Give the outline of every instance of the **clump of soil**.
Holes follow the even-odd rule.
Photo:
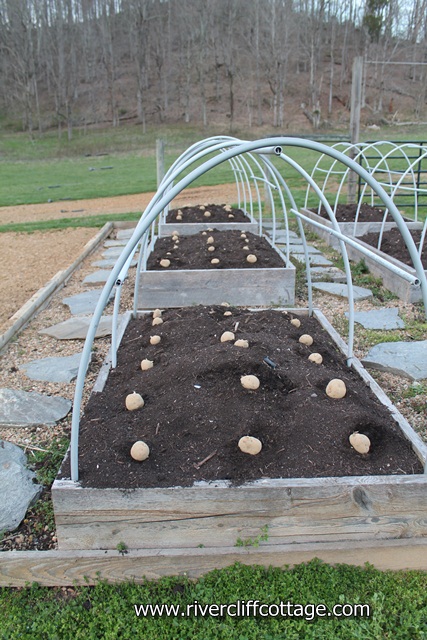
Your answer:
[[[366,203],[362,203],[357,220],[361,222],[383,221],[384,217],[385,209],[380,207],[375,207]],[[338,204],[335,213],[336,220],[339,222],[354,222],[357,210],[357,204]],[[323,204],[320,210],[320,216],[329,220],[329,216]],[[310,210],[317,214],[319,213],[318,208],[314,208]],[[392,221],[391,215],[389,221]],[[333,205],[331,210],[334,210]]]
[[[406,245],[400,232],[396,227],[383,233],[380,249],[383,252],[409,266],[413,266],[413,263]],[[368,244],[377,248],[378,246],[379,233],[370,233],[358,238]],[[410,233],[418,249],[421,238],[421,230],[410,230]],[[427,251],[424,244],[424,250],[421,256],[422,263],[425,269],[427,269]]]
[[[166,259],[170,260],[170,266],[166,268],[176,270],[183,269],[217,269],[276,268],[285,267],[285,261],[265,238],[246,231],[246,239],[241,237],[241,232],[237,230],[229,231],[219,231],[214,229],[212,232],[200,233],[188,236],[179,236],[179,243],[175,243],[171,237],[158,238],[147,261],[147,270],[164,270],[160,264],[161,260]],[[250,263],[246,260],[248,254],[255,254],[258,262]],[[207,240],[210,236],[214,238],[214,243],[208,244]],[[218,264],[210,263],[213,258],[220,259]],[[216,247],[213,253],[208,249],[212,246]],[[250,250],[243,250],[246,245]]]
[[[81,484],[86,487],[116,487],[120,488],[190,486],[196,481],[226,479],[238,484],[261,478],[275,478],[407,474],[422,473],[422,466],[387,408],[383,406],[354,370],[348,367],[332,339],[315,318],[301,317],[301,327],[290,324],[294,314],[274,310],[252,311],[222,306],[196,307],[163,311],[163,324],[153,327],[151,314],[130,321],[118,352],[118,367],[111,371],[103,392],[91,395],[81,422],[79,462]],[[355,430],[367,435],[373,444],[367,455],[356,454],[347,440]],[[262,451],[254,456],[240,452],[238,440],[245,435],[256,437],[262,442]],[[151,455],[143,463],[132,460],[130,454],[131,445],[138,440],[146,441]],[[339,400],[328,397],[325,391],[329,381],[336,378],[343,380],[347,389],[345,397]],[[140,393],[145,401],[144,407],[136,411],[126,411],[124,398],[134,391]],[[233,331],[237,339],[248,339],[249,348],[236,347],[232,341],[220,342],[223,331]],[[256,375],[261,383],[255,391],[244,389],[240,379],[244,375]],[[298,337],[307,333],[314,339],[311,347],[301,344]],[[155,362],[151,369],[141,372],[140,361],[146,358]],[[322,355],[323,363],[319,365],[307,360],[314,351]],[[148,338],[155,333],[161,335],[161,343],[151,346]],[[60,472],[60,477],[70,477],[68,459]]]
[[[174,209],[169,211],[166,218],[167,223],[212,223],[234,223],[243,222],[247,223],[251,221],[246,214],[240,208],[231,208],[231,210],[225,210],[226,204],[208,204],[197,206],[187,206],[180,209]],[[211,215],[209,217],[204,214],[208,211]],[[181,213],[182,219],[179,218],[179,210]]]

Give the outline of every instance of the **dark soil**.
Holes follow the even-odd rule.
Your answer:
[[[358,221],[362,222],[379,221],[383,221],[385,209],[380,207],[374,207],[363,202],[359,212]],[[354,222],[357,210],[357,205],[353,204],[338,204],[335,214],[337,222]],[[329,216],[325,208],[322,205],[320,212],[320,216],[329,220]],[[314,207],[311,211],[318,214],[318,209]],[[390,221],[392,220],[390,216]]]
[[[353,369],[347,367],[343,356],[315,318],[301,317],[301,328],[291,325],[292,314],[273,310],[255,312],[232,308],[232,316],[224,316],[225,306],[198,307],[164,311],[164,324],[151,327],[151,316],[131,320],[119,348],[117,369],[111,371],[103,392],[91,396],[81,422],[79,463],[81,484],[86,487],[115,487],[119,488],[189,486],[196,481],[226,479],[238,484],[261,478],[280,478],[404,474],[422,473],[422,466],[388,410],[378,400]],[[354,430],[366,434],[372,441],[371,451],[365,455],[356,454],[347,440]],[[244,455],[236,445],[243,435],[252,435],[262,440],[263,450],[256,456]],[[324,390],[332,378],[345,380],[348,395],[339,400],[329,398]],[[144,462],[132,461],[129,451],[136,440],[145,440],[150,448],[150,457]],[[145,399],[145,407],[133,412],[125,410],[125,397],[135,390]],[[249,348],[240,348],[229,342],[221,342],[220,337],[225,330],[234,330],[236,337],[249,340]],[[257,391],[244,390],[239,377],[254,373],[261,381]],[[317,351],[324,357],[321,365],[308,362],[308,355]],[[315,340],[311,347],[299,344],[301,334],[310,334]],[[144,357],[154,361],[154,368],[141,372],[140,363]],[[158,346],[150,346],[149,336],[158,333],[162,339]],[[60,477],[69,477],[69,463],[65,461]]]
[[[409,266],[413,266],[413,264],[408,250],[400,232],[398,229],[391,229],[391,230],[384,232],[383,235],[380,248],[383,252]],[[368,244],[377,248],[378,245],[379,233],[369,233],[359,239]],[[421,231],[415,230],[410,230],[410,233],[418,249],[421,238]],[[424,249],[421,258],[424,268],[427,269],[427,249],[424,242]]]
[[[207,204],[193,207],[183,207],[179,209],[170,210],[167,215],[166,220],[167,223],[204,223],[211,222],[212,224],[229,222],[233,223],[250,221],[248,217],[241,209],[233,208],[229,212],[223,208],[229,206],[225,204],[220,205],[214,204]],[[182,220],[176,218],[181,211]],[[207,211],[210,213],[210,216],[205,215]]]
[[[278,268],[286,266],[283,260],[265,238],[246,232],[246,238],[241,238],[241,231],[218,231],[214,229],[212,231],[204,232],[189,236],[180,236],[178,242],[173,241],[172,237],[158,238],[150,255],[147,262],[147,270],[167,270],[160,266],[161,259],[169,259],[171,264],[167,269],[171,270],[184,269],[269,268]],[[258,262],[250,263],[246,260],[248,254],[255,254]],[[220,259],[219,264],[212,264],[211,260],[215,258]],[[214,239],[213,245],[206,242],[210,236]],[[215,250],[211,252],[207,249],[211,246],[215,246]],[[248,246],[250,250],[244,250],[243,246]]]

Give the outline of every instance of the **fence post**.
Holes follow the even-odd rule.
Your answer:
[[[158,188],[165,174],[164,153],[164,146],[165,148],[164,140],[160,139],[156,139],[156,158],[157,180],[157,186]]]
[[[363,67],[363,57],[359,56],[354,58],[353,62],[352,73],[351,104],[350,127],[350,140],[352,145],[356,144],[359,142],[362,89]],[[355,173],[350,170],[348,176],[348,194],[347,199],[349,204],[356,202],[356,185],[357,177]],[[357,150],[352,147],[349,153],[350,158],[353,159],[357,154]]]

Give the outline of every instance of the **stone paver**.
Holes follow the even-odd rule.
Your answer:
[[[333,262],[329,260],[322,255],[313,254],[309,254],[309,264],[314,267],[317,266],[333,266]],[[305,254],[293,254],[292,259],[305,264]]]
[[[77,377],[78,369],[81,357],[81,352],[70,356],[60,357],[50,357],[31,361],[19,367],[30,379],[35,380],[46,381],[56,383],[68,383]]]
[[[118,259],[122,253],[123,249],[118,247],[111,247],[113,248],[106,249],[102,254],[103,258],[106,259]]]
[[[302,244],[290,244],[290,251],[293,255],[295,254],[299,254],[304,255],[304,248]],[[310,254],[315,254],[320,255],[321,253],[318,249],[309,245],[307,247],[307,253]]]
[[[88,291],[87,291],[62,299],[62,303],[68,306],[72,315],[87,315],[94,312],[103,289],[97,289]],[[114,288],[109,297],[110,301],[114,295]]]
[[[25,454],[21,448],[9,442],[0,440],[0,492],[1,498],[0,521],[0,531],[12,531],[17,528],[24,518],[28,508],[38,498],[42,491],[42,486],[34,483],[35,473],[27,468],[27,459]]]
[[[342,270],[337,267],[311,267],[311,273],[312,281],[326,281],[339,282],[341,283],[346,282],[346,275]]]
[[[356,322],[362,325],[364,328],[378,330],[390,330],[404,328],[405,324],[398,314],[399,310],[398,308],[384,308],[386,309],[381,309],[362,312],[355,312],[354,317]],[[348,317],[348,312],[346,312],[346,316]]]
[[[0,426],[7,427],[28,427],[42,425],[53,426],[68,414],[72,406],[70,401],[61,397],[44,395],[34,392],[30,392],[1,388],[0,391]]]
[[[121,247],[123,248],[126,244],[128,242],[124,239],[119,239],[113,240],[115,239],[111,239],[105,241],[103,246],[107,248],[114,247]]]
[[[111,274],[111,270],[99,270],[91,274],[90,274],[84,278],[83,283],[84,285],[88,285],[105,283]]]
[[[51,336],[60,340],[79,339],[85,339],[87,334],[92,317],[90,316],[76,316],[63,322],[39,331],[39,333]],[[112,316],[102,316],[95,335],[96,338],[111,335],[112,329]]]
[[[124,240],[126,241],[130,239],[135,229],[136,228],[131,228],[127,229],[119,229],[116,234],[117,241],[118,240]]]
[[[335,296],[348,298],[348,288],[347,284],[335,283],[322,282],[318,282],[313,284],[313,288],[315,289]],[[372,291],[363,287],[353,286],[353,292],[355,301],[367,299],[373,296]]]
[[[117,259],[111,258],[110,259],[100,260],[96,261],[92,263],[92,266],[97,267],[102,269],[107,268],[112,268],[116,265]],[[137,264],[137,260],[135,259],[131,261],[130,267],[135,267]]]
[[[374,346],[362,361],[365,367],[384,371],[406,377],[412,380],[419,380],[427,378],[427,339],[426,341],[408,342],[397,342],[381,343]]]

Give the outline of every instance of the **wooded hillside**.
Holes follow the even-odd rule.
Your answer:
[[[137,123],[192,122],[207,126],[218,123],[231,132],[239,125],[250,127],[265,124],[291,134],[302,120],[315,128],[344,125],[348,124],[352,63],[355,56],[364,57],[363,116],[365,123],[375,124],[385,118],[393,121],[426,119],[427,53],[427,0],[366,0],[365,4],[348,0],[0,0],[0,114],[30,131],[51,127],[66,128],[71,138],[73,127],[104,123],[116,126],[123,120]]]

